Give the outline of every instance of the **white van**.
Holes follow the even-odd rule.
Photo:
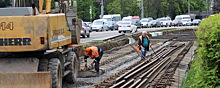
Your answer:
[[[97,19],[99,20],[94,20],[92,24],[92,31],[96,31],[96,32],[100,31],[104,31],[108,30],[107,20],[105,19]]]
[[[188,19],[192,20],[191,19],[190,15],[178,15],[175,17],[175,21],[176,20]]]
[[[112,21],[116,22],[121,21],[121,15],[119,14],[111,14],[107,15],[104,15],[102,19],[106,19],[108,21]]]

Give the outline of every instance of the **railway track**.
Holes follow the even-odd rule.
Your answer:
[[[149,86],[149,84],[160,72],[163,69],[171,62],[170,55],[176,50],[185,45],[185,43],[176,43],[172,45],[167,45],[167,46],[162,48],[156,52],[156,55],[151,56],[146,59],[145,61],[137,63],[131,66],[124,70],[123,70],[116,74],[107,78],[103,81],[98,84],[95,85],[96,88],[120,88],[138,88],[145,87]]]
[[[193,42],[190,42],[182,51],[179,55],[178,53],[178,55],[172,62],[169,66],[170,67],[166,68],[165,73],[163,73],[163,74],[158,81],[154,84],[154,88],[166,88],[167,86],[171,86],[172,82],[173,80],[174,82],[173,77],[178,66],[180,62],[181,62],[185,55],[189,50],[193,44]]]

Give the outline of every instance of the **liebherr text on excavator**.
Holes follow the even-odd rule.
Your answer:
[[[76,80],[78,74],[79,64],[79,60],[78,56],[82,53],[82,47],[78,45],[80,39],[80,35],[81,21],[78,19],[76,14],[77,10],[76,3],[68,0],[54,0],[53,3],[57,6],[51,11],[51,0],[0,0],[0,88],[62,88],[62,81],[65,80],[74,83]],[[73,9],[68,9],[72,3]],[[46,3],[45,7],[43,7],[43,3]],[[44,11],[43,8],[47,8]]]

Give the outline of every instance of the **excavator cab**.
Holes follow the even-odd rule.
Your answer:
[[[82,46],[78,46],[80,39],[80,26],[81,21],[77,18],[76,11],[76,1],[73,4],[74,9],[69,9],[69,0],[53,0],[57,1],[59,9],[56,11],[51,11],[51,0],[0,0],[0,80],[0,88],[52,88],[62,88],[62,81],[65,80],[69,82],[74,83],[76,80],[78,74],[79,64],[79,59],[78,57],[82,50]],[[43,10],[43,3],[46,3],[45,10]]]

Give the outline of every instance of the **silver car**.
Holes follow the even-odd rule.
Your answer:
[[[96,31],[96,32],[100,31],[104,31],[108,30],[108,26],[106,22],[108,21],[105,19],[97,19],[99,20],[94,20],[92,24],[92,31]]]
[[[137,32],[137,26],[130,21],[122,21],[122,22],[119,26],[118,32],[121,33],[122,32],[126,33],[127,32],[131,32],[129,33],[133,32]]]
[[[86,23],[82,22],[81,35],[83,38],[88,37],[89,39],[90,35],[90,29],[88,25]]]

